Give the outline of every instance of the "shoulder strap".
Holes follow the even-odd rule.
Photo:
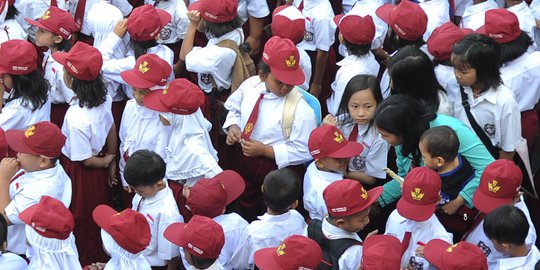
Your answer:
[[[302,94],[295,86],[286,98],[283,111],[282,122],[282,128],[283,136],[288,140],[292,131],[292,127],[295,113],[296,107],[298,103],[303,98]]]
[[[240,46],[237,45],[235,41],[228,39],[224,39],[215,45],[224,48],[228,48],[232,50],[236,53],[236,56],[232,71],[231,92],[234,92],[243,82],[243,81],[257,73],[255,65],[248,53],[240,49]]]

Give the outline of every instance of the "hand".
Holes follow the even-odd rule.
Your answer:
[[[173,66],[173,71],[175,75],[175,78],[179,78],[184,69],[184,62],[180,60],[178,61]]]
[[[415,254],[416,256],[424,258],[424,246],[418,246],[415,252]]]
[[[110,187],[112,187],[118,185],[118,181],[116,173],[116,163],[114,159],[113,159],[108,168],[108,183]]]
[[[103,157],[104,161],[104,168],[108,168],[111,164],[111,163],[114,159],[115,158],[115,154],[107,154]]]
[[[135,191],[129,186],[124,186],[123,189],[128,193],[132,193]]]
[[[372,231],[366,235],[365,239],[364,240],[364,241],[368,238],[374,235],[377,235],[378,234],[378,230],[374,230]]]
[[[266,147],[268,147],[268,146],[258,141],[252,140],[248,140],[250,141],[243,140],[241,144],[244,156],[250,157],[265,156],[266,151]]]
[[[127,19],[122,19],[124,20],[119,21],[114,28],[113,31],[118,37],[123,38],[124,38],[125,35],[127,31]]]
[[[249,37],[245,40],[250,44],[251,47],[250,56],[253,56],[252,57],[256,55],[260,52],[261,42],[260,38],[255,38],[251,36],[247,36]]]
[[[321,84],[312,83],[310,86],[309,90],[310,91],[308,92],[317,98],[319,98],[319,96],[321,93]]]
[[[192,11],[188,11],[187,15],[190,22],[190,25],[197,27],[198,26],[200,21],[201,21],[201,16],[199,11],[197,10],[190,10]]]
[[[101,270],[105,268],[106,263],[102,263],[98,262],[96,263],[92,263],[92,265],[89,265],[88,268],[90,270]]]
[[[337,118],[334,116],[330,114],[329,114],[324,117],[323,122],[322,124],[325,125],[337,126],[339,124]]]
[[[20,165],[16,158],[4,158],[0,163],[0,180],[8,181],[12,180],[11,179],[16,173],[20,168]]]
[[[458,195],[455,199],[442,206],[442,211],[447,214],[450,215],[451,215],[455,214],[460,207],[465,203],[464,199],[460,196]]]
[[[233,145],[239,142],[241,138],[241,132],[240,128],[236,125],[232,125],[228,128],[228,132],[226,140],[226,144],[229,145]]]

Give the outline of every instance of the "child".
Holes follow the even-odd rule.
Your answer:
[[[7,250],[8,225],[4,216],[0,214],[0,265],[8,269],[17,270],[26,270],[29,264],[21,257],[15,254],[10,252],[6,252]]]
[[[453,245],[441,239],[433,239],[428,242],[423,249],[423,253],[427,261],[438,269],[458,270],[462,269],[479,270],[487,270],[488,268],[487,262],[485,256],[480,249],[480,248],[467,242],[460,242]]]
[[[454,242],[458,242],[471,224],[469,224],[477,214],[478,210],[467,208],[465,205],[464,195],[460,195],[465,187],[475,176],[475,171],[467,160],[458,153],[460,142],[454,130],[447,126],[440,126],[427,129],[420,138],[419,149],[422,155],[423,162],[425,166],[437,172],[441,178],[442,182],[441,193],[441,198],[437,206],[439,210],[435,213],[446,229],[454,235]]]
[[[308,269],[316,269],[323,257],[321,249],[315,241],[304,236],[298,235],[292,235],[285,239],[277,246],[260,249],[255,252],[254,260],[257,267],[262,270],[285,270]]]
[[[459,25],[461,29],[462,28],[468,28],[474,30],[476,30],[485,24],[485,14],[487,10],[495,9],[499,7],[495,0],[476,0],[469,3],[465,8]]]
[[[362,250],[361,240],[357,233],[363,229],[369,222],[369,217],[370,207],[378,198],[383,191],[383,187],[376,187],[368,191],[365,190],[359,182],[354,180],[344,179],[332,183],[323,191],[323,195],[327,208],[328,216],[322,220],[313,219],[308,226],[307,231],[308,237],[315,240],[322,248],[324,253],[329,253],[333,262],[321,262],[327,264],[338,265],[340,269],[357,269],[361,266]],[[341,249],[342,254],[335,254],[335,251],[328,250],[328,245],[340,239],[341,244],[349,247],[345,250]],[[376,233],[374,230],[370,235]]]
[[[52,5],[40,18],[36,20],[25,18],[26,22],[38,28],[36,32],[35,41],[36,46],[49,48],[44,54],[42,66],[45,78],[48,82],[50,87],[51,111],[51,122],[57,125],[61,128],[64,120],[64,116],[74,95],[73,91],[66,86],[63,80],[63,69],[61,64],[55,61],[51,54],[57,52],[67,52],[71,48],[72,42],[72,33],[76,32],[78,28],[71,14]]]
[[[386,167],[389,146],[380,136],[373,122],[375,111],[377,107],[383,100],[378,81],[374,76],[368,75],[356,75],[350,79],[346,86],[338,108],[336,116],[331,115],[327,115],[323,122],[324,124],[335,125],[343,132],[348,140],[362,144],[364,150],[358,155],[351,158],[345,177],[351,179],[357,180],[367,184],[375,184],[376,179],[384,179],[386,176],[382,168]]]
[[[253,255],[257,250],[274,246],[278,246],[286,238],[295,234],[302,234],[307,225],[302,215],[295,209],[298,205],[298,198],[300,190],[300,178],[291,168],[284,168],[270,172],[266,177],[262,186],[262,190],[265,204],[267,207],[267,212],[247,226],[248,239],[250,250],[249,263],[252,268],[253,264]]]
[[[16,39],[25,40],[29,39],[27,33],[18,22],[15,17],[20,13],[15,6],[15,1],[6,1],[2,8],[0,8],[0,29],[3,29],[0,32],[0,44],[8,40]]]
[[[221,226],[224,232],[225,240],[225,244],[222,249],[219,260],[224,269],[247,269],[249,256],[247,227],[248,223],[239,215],[235,213],[224,214],[227,205],[234,201],[243,193],[245,186],[244,181],[238,173],[230,170],[226,170],[209,179],[202,179],[195,184],[192,188],[184,187],[184,195],[186,199],[186,207],[190,210],[193,215],[199,215],[211,218]]]
[[[468,106],[455,102],[454,109],[455,116],[472,128],[495,159],[503,158],[512,160],[517,145],[521,139],[521,125],[519,111],[511,90],[502,84],[499,69],[500,65],[498,51],[498,44],[491,38],[477,34],[469,34],[454,46],[451,58],[457,80],[461,89],[462,102]]]
[[[177,265],[179,253],[177,248],[162,237],[166,227],[175,222],[182,222],[183,218],[180,214],[171,190],[168,186],[165,178],[165,164],[162,158],[156,153],[146,150],[140,150],[133,153],[129,159],[125,167],[124,176],[127,182],[136,194],[133,199],[132,204],[132,209],[144,215],[150,226],[151,236],[151,240],[149,245],[143,252],[143,254],[151,266],[162,269],[174,269]]]
[[[372,41],[375,35],[375,26],[372,17],[368,15],[364,17],[356,15],[338,15],[333,19],[340,31],[338,36],[340,43],[347,47],[348,56],[336,64],[340,67],[336,75],[335,80],[332,84],[332,95],[326,100],[328,108],[328,112],[333,115],[337,114],[339,105],[346,87],[352,77],[361,74],[377,76],[379,69],[379,65],[371,51],[371,47]]]
[[[497,251],[502,253],[504,257],[497,260],[495,267],[489,269],[533,269],[540,259],[540,252],[535,245],[530,246],[526,244],[526,240],[529,230],[529,224],[528,219],[524,213],[518,208],[510,205],[506,205],[498,208],[489,213],[484,219],[483,229]]]
[[[363,244],[362,260],[361,269],[364,270],[390,270],[401,269],[401,243],[396,237],[388,235],[373,235],[368,237]]]
[[[75,239],[72,232],[74,227],[74,219],[72,215],[62,202],[49,196],[43,196],[38,203],[31,206],[19,214],[20,220],[26,224],[25,229],[26,237],[29,248],[27,252],[30,262],[28,269],[71,269],[76,270],[81,269],[75,244]]]
[[[425,167],[416,167],[409,172],[405,178],[402,191],[402,196],[398,202],[396,209],[390,215],[387,221],[385,234],[397,237],[401,242],[401,266],[421,270],[431,269],[429,263],[423,258],[419,256],[416,250],[432,239],[441,239],[452,243],[452,236],[447,232],[434,213],[438,202],[441,189],[441,180],[438,174],[434,171]]]
[[[99,205],[93,212],[93,219],[101,229],[101,235],[104,248],[111,258],[106,264],[98,263],[102,269],[129,270],[151,270],[150,265],[142,254],[145,248],[150,244],[151,236],[150,227],[144,215],[131,209],[126,209],[120,212],[118,212],[109,206],[105,205]]]
[[[180,47],[183,40],[189,25],[189,20],[187,16],[187,12],[186,1],[180,0],[171,0],[155,1],[149,0],[151,1],[144,1],[147,3],[153,4],[156,9],[160,9],[166,11],[171,17],[170,22],[161,29],[159,36],[158,43],[167,45],[173,51],[174,55],[174,64],[178,61]]]
[[[350,158],[360,155],[363,150],[363,146],[355,141],[347,141],[344,135],[335,126],[327,125],[322,125],[311,132],[309,139],[308,146],[311,154],[314,160],[309,166],[304,177],[304,207],[309,213],[311,219],[317,219],[321,220],[328,214],[323,197],[323,192],[331,183],[342,179],[347,170]]]
[[[25,129],[28,125],[42,121],[50,121],[51,102],[48,96],[47,83],[43,77],[41,70],[37,66],[37,51],[33,44],[22,40],[10,40],[3,43],[0,49],[0,73],[2,76],[0,82],[0,97],[2,97],[4,92],[9,92],[9,96],[1,107],[0,120],[0,127],[5,131],[12,129],[20,130]]]
[[[73,196],[74,200],[70,208],[75,218],[75,234],[82,264],[87,265],[93,262],[106,260],[106,255],[102,249],[99,227],[91,221],[92,210],[99,204],[112,204],[111,187],[117,184],[115,155],[117,147],[117,135],[111,111],[111,98],[107,93],[100,74],[102,63],[102,57],[98,50],[82,42],[77,42],[68,53],[62,52],[56,52],[51,55],[55,60],[64,66],[64,82],[75,93],[75,97],[70,102],[70,107],[66,113],[61,132],[68,138],[62,150],[61,163],[73,182]]]
[[[66,208],[70,206],[72,195],[72,183],[58,160],[66,138],[57,126],[49,122],[40,122],[30,126],[25,130],[10,130],[6,132],[6,142],[14,151],[18,152],[17,158],[4,158],[0,166],[0,171],[2,175],[0,182],[2,186],[0,196],[5,204],[0,205],[1,211],[9,226],[8,250],[17,254],[25,254],[26,248],[25,242],[24,223],[19,219],[19,214],[30,206],[38,203],[42,196],[48,196],[62,201]]]
[[[168,226],[163,235],[167,240],[184,249],[185,258],[191,266],[189,269],[224,269],[218,258],[224,245],[225,241],[223,230],[221,226],[210,218],[196,215],[187,223],[174,223]]]
[[[526,1],[520,0],[505,0],[505,7],[508,12],[515,14],[518,19],[519,27],[522,31],[526,33],[530,38],[534,40],[535,34],[535,29],[537,28],[533,12]],[[537,48],[538,44],[534,43],[533,47]],[[491,20],[486,20],[487,23]]]

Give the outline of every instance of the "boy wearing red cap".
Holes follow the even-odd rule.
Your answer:
[[[304,236],[298,235],[292,235],[283,240],[277,247],[270,247],[261,249],[255,252],[254,260],[257,267],[262,270],[295,270],[299,269],[306,270],[316,269],[323,258],[321,249],[315,241]]]
[[[308,167],[304,179],[303,187],[304,189],[303,195],[304,207],[309,213],[311,219],[317,219],[322,220],[328,213],[323,197],[323,192],[327,186],[336,181],[341,180],[347,171],[350,158],[359,155],[363,151],[363,147],[359,142],[348,141],[339,129],[334,126],[328,125],[322,125],[311,132],[308,143],[309,150],[314,160]]]
[[[480,249],[480,248],[467,242],[460,242],[453,245],[441,239],[433,239],[426,244],[423,250],[423,255],[427,261],[438,269],[451,270],[469,269],[472,270],[487,270],[488,268],[487,262],[485,256]]]
[[[365,239],[363,246],[361,270],[390,270],[401,269],[401,243],[396,237],[388,235],[373,235]]]
[[[310,133],[316,126],[316,118],[313,110],[294,87],[304,82],[304,75],[299,66],[299,56],[298,51],[292,41],[274,36],[265,44],[259,75],[248,79],[226,100],[225,107],[229,112],[223,128],[227,133],[227,144],[232,145],[239,144],[235,150],[233,161],[236,166],[235,170],[239,172],[246,182],[246,190],[240,198],[241,213],[249,221],[254,220],[257,215],[264,213],[266,208],[263,203],[260,188],[266,174],[277,168],[300,165],[311,159],[308,151],[306,134]],[[298,100],[293,105],[292,100]]]
[[[186,207],[190,210],[193,215],[198,215],[207,217],[212,219],[222,227],[225,239],[225,243],[219,256],[219,260],[224,269],[230,270],[235,269],[247,269],[249,256],[247,227],[248,223],[237,213],[231,213],[225,214],[226,206],[238,198],[244,190],[245,186],[243,179],[238,173],[230,170],[226,170],[209,179],[201,179],[192,188],[184,187],[184,195],[186,199]]]
[[[6,218],[9,228],[8,247],[11,252],[24,255],[26,250],[24,228],[24,224],[19,217],[20,213],[30,206],[37,203],[42,196],[49,196],[62,201],[66,207],[70,207],[72,192],[72,182],[58,161],[61,151],[66,139],[58,127],[49,122],[40,122],[30,126],[25,130],[7,130],[6,135],[7,144],[14,150],[18,152],[17,158],[4,158],[0,164],[0,211]]]
[[[417,249],[424,246],[427,242],[433,239],[441,239],[452,243],[452,235],[447,232],[434,213],[440,197],[441,185],[441,180],[439,175],[434,171],[426,167],[416,167],[409,172],[405,178],[402,191],[402,196],[398,202],[397,207],[390,215],[387,221],[385,234],[397,237],[401,243],[401,266],[419,270],[425,270],[430,269],[429,263],[423,258],[418,256]]]

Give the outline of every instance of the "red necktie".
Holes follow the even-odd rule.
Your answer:
[[[258,117],[260,104],[264,96],[264,93],[261,93],[255,104],[253,109],[244,128],[244,130],[241,135],[241,139],[245,140],[249,140],[251,135],[253,131],[254,125],[256,124]]]
[[[410,241],[412,233],[410,231],[406,231],[404,235],[404,237],[402,243],[402,257],[403,255],[407,249],[410,243]]]
[[[302,12],[302,11],[304,7],[304,1],[302,1],[298,7],[298,10]]]
[[[349,141],[356,142],[358,135],[358,126],[359,125],[355,124],[349,136],[348,142]]]
[[[84,14],[85,16],[86,0],[79,0],[77,5],[74,17],[76,23],[79,28],[79,31],[82,26]]]

